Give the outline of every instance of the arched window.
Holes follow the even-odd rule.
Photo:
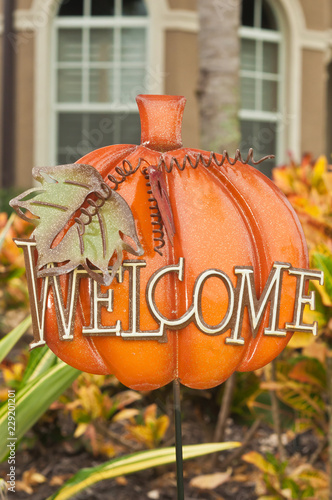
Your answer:
[[[242,5],[242,25],[240,29],[241,47],[241,106],[240,115],[242,140],[241,149],[254,148],[255,157],[261,157],[273,153],[277,159],[264,162],[261,166],[261,170],[267,175],[271,175],[271,170],[283,156],[282,126],[283,72],[283,57],[282,34],[275,14],[272,8],[272,2],[265,0],[243,0]]]
[[[53,54],[54,65],[53,96],[54,151],[52,156],[57,163],[70,163],[92,150],[106,145],[120,143],[139,143],[140,137],[139,119],[135,102],[135,95],[149,91],[146,80],[148,73],[148,39],[149,17],[143,0],[64,0],[59,7],[58,14],[54,21]]]

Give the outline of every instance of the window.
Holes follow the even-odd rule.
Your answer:
[[[255,159],[273,153],[277,159],[266,161],[260,165],[260,169],[267,175],[271,176],[271,171],[282,154],[282,139],[281,135],[282,113],[282,65],[281,61],[282,51],[282,35],[279,30],[277,20],[270,4],[267,0],[243,0],[242,5],[242,25],[240,29],[241,47],[241,69],[240,73],[241,85],[241,106],[240,115],[242,140],[241,149],[245,150],[250,147],[254,147]]]
[[[54,143],[54,161],[58,163],[71,163],[90,151],[106,145],[120,143],[134,144],[140,142],[140,131],[139,118],[135,101],[136,95],[148,91],[146,79],[148,64],[148,32],[149,20],[146,8],[143,0],[63,0],[54,23],[54,87],[53,91]]]

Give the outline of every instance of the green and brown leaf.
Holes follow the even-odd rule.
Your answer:
[[[95,168],[89,165],[71,164],[59,166],[33,169],[33,176],[42,186],[33,188],[12,199],[10,204],[23,219],[33,223],[37,226],[32,235],[35,239],[38,252],[38,277],[57,275],[69,272],[81,265],[92,278],[105,285],[110,284],[121,264],[123,251],[127,251],[135,255],[143,255],[143,250],[137,236],[133,214],[125,200],[108,186]],[[136,249],[121,238],[120,232],[130,238],[136,244]],[[109,261],[116,254],[117,258],[109,274]],[[48,264],[63,264],[59,266],[48,266]]]

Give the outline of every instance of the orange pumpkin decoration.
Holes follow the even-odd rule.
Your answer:
[[[257,298],[261,294],[275,261],[291,263],[293,267],[304,268],[308,266],[307,250],[302,230],[295,214],[287,200],[271,181],[256,169],[238,161],[233,164],[221,155],[182,147],[181,124],[185,101],[182,96],[138,96],[137,100],[141,119],[142,136],[141,145],[118,145],[101,148],[84,156],[77,163],[92,165],[111,187],[115,188],[128,204],[134,216],[137,232],[145,254],[139,258],[147,264],[140,268],[139,327],[143,331],[152,331],[158,327],[147,306],[145,290],[151,276],[161,267],[177,264],[180,257],[184,258],[185,268],[182,282],[173,272],[165,275],[155,289],[155,299],[159,309],[165,317],[174,319],[184,315],[190,306],[196,277],[207,269],[222,269],[236,286],[236,277],[233,271],[236,265],[253,266]],[[118,336],[82,336],[82,326],[90,323],[90,308],[91,280],[81,279],[73,341],[59,341],[53,292],[49,292],[45,326],[47,344],[55,354],[67,363],[81,370],[94,373],[112,373],[127,387],[140,390],[151,390],[164,385],[177,378],[185,385],[193,388],[206,389],[222,383],[235,371],[248,371],[260,368],[276,357],[291,339],[291,332],[281,338],[265,336],[263,332],[268,323],[268,307],[255,339],[251,334],[248,315],[245,311],[242,329],[243,345],[230,345],[224,342],[230,331],[220,335],[206,335],[192,322],[178,331],[168,330],[166,341],[160,342],[156,339],[124,339]],[[219,279],[211,278],[204,285],[201,301],[204,320],[211,325],[217,325],[225,315],[228,305],[227,291]],[[101,321],[103,325],[113,325],[120,319],[124,329],[129,329],[129,273],[124,273],[123,282],[114,281],[110,287],[114,296],[113,312],[101,307]],[[172,245],[172,229],[165,234],[151,189],[148,166],[153,166],[161,173],[172,211],[175,231]],[[295,297],[295,277],[287,275],[283,279],[283,290],[280,309],[280,326],[292,321]],[[62,292],[66,298],[68,275],[60,276]],[[102,286],[101,290],[104,294],[108,287]]]

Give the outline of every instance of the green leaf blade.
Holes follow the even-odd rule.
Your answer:
[[[0,342],[0,363],[2,362],[16,343],[21,338],[31,325],[32,321],[31,316],[28,316],[17,326],[9,333],[2,338]]]
[[[312,265],[319,270],[323,271],[324,275],[324,286],[328,295],[332,300],[332,259],[330,255],[325,255],[321,253],[315,252],[312,257]]]
[[[88,487],[96,483],[106,479],[111,479],[116,477],[141,471],[150,468],[168,464],[174,463],[176,459],[175,448],[167,448],[149,451],[139,452],[128,456],[115,459],[95,467],[82,469],[69,480],[65,484],[60,490],[46,500],[67,500]],[[224,443],[210,443],[206,444],[183,446],[183,459],[186,460],[208,454],[231,449],[241,445],[237,442],[228,442]]]
[[[42,374],[37,378],[26,384],[26,386],[18,391],[15,396],[16,404],[15,412],[18,417],[16,420],[15,436],[18,442],[24,435],[37,421],[49,407],[51,403],[57,399],[72,383],[78,376],[81,372],[62,362],[52,367]],[[8,431],[7,412],[7,406],[5,403],[0,410],[0,436],[6,436]],[[7,440],[3,439],[0,443],[0,462],[8,455]]]
[[[55,365],[58,359],[56,355],[46,345],[37,349],[33,349],[30,353],[28,364],[25,370],[23,378],[21,382],[20,387],[24,387],[28,383],[35,379],[40,375],[45,372],[51,367]]]

